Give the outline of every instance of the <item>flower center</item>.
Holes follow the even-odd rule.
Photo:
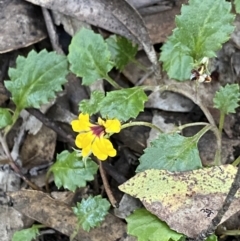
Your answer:
[[[99,137],[105,134],[105,127],[100,125],[93,125],[95,126],[91,126],[90,128],[92,132],[94,135]]]

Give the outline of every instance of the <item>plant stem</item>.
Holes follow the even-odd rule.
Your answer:
[[[6,138],[7,135],[14,125],[19,117],[20,113],[20,110],[17,108],[16,108],[13,114],[12,119],[12,124],[8,126],[4,129],[4,135]]]
[[[202,129],[196,134],[195,133],[194,138],[198,143],[199,140],[205,133],[213,128],[214,127],[209,124]]]
[[[219,137],[218,141],[218,143],[219,141],[218,146],[220,146],[220,149],[219,147],[215,155],[214,162],[215,165],[221,165],[221,154],[222,138],[222,133],[224,124],[225,116],[225,115],[221,110],[220,115],[219,125],[218,132]]]
[[[193,126],[206,125],[204,126],[209,125],[209,123],[203,122],[196,122],[194,123],[190,123],[186,124],[176,127],[176,130],[172,130],[174,131],[172,132],[181,131],[186,128]]]
[[[219,130],[215,125],[212,129],[212,130],[216,137],[217,141],[217,148],[214,159],[214,165],[217,166],[221,165],[221,161],[222,145],[222,138],[220,134]]]
[[[34,224],[33,226],[36,228],[40,229],[41,228],[46,228],[46,226],[42,224]]]
[[[240,230],[224,230],[226,231],[222,231],[221,234],[221,235],[232,236],[239,236],[240,234]]]
[[[122,89],[122,87],[115,82],[111,77],[107,75],[106,77],[105,75],[105,78],[108,82],[109,83],[116,89]]]
[[[221,136],[222,136],[222,132],[224,124],[225,118],[225,112],[224,114],[221,110],[220,114],[219,125],[219,131]]]
[[[163,133],[163,130],[162,130],[155,125],[151,123],[147,122],[139,121],[135,121],[137,122],[133,122],[127,123],[122,125],[121,129],[122,129],[134,126],[146,126],[157,130],[158,132]]]
[[[118,204],[110,188],[108,180],[107,180],[105,171],[102,166],[102,162],[98,160],[99,165],[99,169],[100,173],[103,183],[105,190],[110,202],[111,202],[111,205],[116,208],[118,205]]]
[[[209,124],[206,126],[195,135],[196,140],[199,141],[200,138],[209,130],[213,131],[214,135],[216,136],[217,142],[217,149],[215,155],[214,161],[214,165],[217,166],[221,165],[221,138],[218,128],[215,126],[211,126],[213,125]]]
[[[234,166],[236,166],[240,164],[240,156],[231,164]]]

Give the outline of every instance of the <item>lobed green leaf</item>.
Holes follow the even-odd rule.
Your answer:
[[[0,129],[1,129],[7,126],[12,124],[12,116],[10,112],[6,109],[4,108],[0,108]]]
[[[232,84],[230,85],[228,84],[224,87],[220,87],[219,91],[217,91],[213,100],[214,103],[214,107],[218,109],[225,114],[234,113],[235,113],[235,109],[239,106],[240,96],[239,89],[239,85],[237,84]]]
[[[77,216],[78,220],[78,222],[86,232],[91,230],[89,229],[99,226],[100,224],[104,219],[107,214],[110,207],[110,203],[105,199],[104,199],[99,195],[94,197],[89,196],[86,200],[82,199],[81,203],[77,203],[77,207],[73,207],[73,211],[76,216]]]
[[[86,185],[86,181],[92,181],[98,169],[98,165],[89,158],[88,160],[87,158],[86,164],[82,159],[82,157],[79,157],[77,152],[75,151],[71,153],[65,150],[66,151],[64,151],[57,155],[57,160],[52,166],[49,171],[52,171],[54,175],[54,181],[57,187],[59,188],[62,186],[67,189],[73,191],[75,191],[77,187],[85,187]]]
[[[116,118],[123,121],[126,121],[132,117],[133,118],[137,117],[137,116],[141,110],[142,112],[144,108],[144,104],[147,99],[146,95],[142,89],[138,87],[134,87],[134,88],[125,89],[108,92],[106,97],[103,99],[99,105],[100,112],[102,116],[102,117],[106,117],[110,119]]]
[[[133,61],[138,49],[138,46],[133,44],[131,41],[123,37],[114,35],[112,36],[110,36],[106,41],[106,42],[111,53],[111,58],[112,60],[115,64],[116,68],[118,68],[121,72],[127,64],[131,61]]]
[[[111,56],[110,50],[109,52],[108,47],[103,38],[100,34],[96,34],[91,30],[82,28],[72,39],[69,49],[68,59],[70,63],[70,70],[78,76],[83,78],[82,84],[89,85],[100,79],[104,79],[108,78],[108,72],[113,68],[113,64],[110,60]]]
[[[34,225],[30,228],[26,229],[24,229],[20,231],[15,232],[13,236],[12,241],[31,241],[37,237],[38,234],[39,236],[39,230],[36,225]]]
[[[79,104],[79,111],[83,112],[84,114],[89,113],[87,114],[92,115],[98,112],[99,112],[100,106],[99,108],[99,104],[104,98],[104,93],[100,91],[93,91],[91,94],[90,100],[82,100]]]
[[[201,161],[197,147],[197,142],[194,137],[185,137],[175,133],[173,134],[160,134],[158,138],[152,142],[151,141],[151,146],[145,149],[143,154],[140,158],[140,163],[135,172],[141,172],[150,169],[162,169],[170,171],[188,171],[200,168],[202,167]]]
[[[233,23],[235,15],[231,14],[231,3],[221,0],[190,0],[188,5],[183,5],[181,11],[181,15],[176,17],[176,27],[173,32],[172,36],[168,38],[167,42],[163,45],[160,59],[163,63],[163,67],[167,72],[170,78],[182,81],[189,79],[190,75],[195,63],[199,63],[205,57],[211,58],[215,56],[215,52],[221,48],[222,44],[228,40],[234,29]]]
[[[33,49],[26,58],[19,55],[16,62],[16,68],[10,68],[9,73],[10,81],[5,81],[6,88],[10,91],[12,95],[12,99],[16,105],[19,111],[25,108],[32,107],[39,108],[41,104],[48,103],[49,100],[55,98],[55,92],[62,90],[62,85],[67,82],[65,77],[68,72],[68,65],[66,57],[62,55],[59,55],[54,52],[47,52],[46,50],[42,50],[40,53],[36,53]]]
[[[185,236],[181,234],[180,234],[173,230],[169,228],[167,224],[159,219],[154,215],[149,212],[145,209],[139,209],[135,210],[133,214],[132,214],[126,218],[127,224],[127,230],[128,234],[138,237],[138,241],[169,241],[167,240],[176,241],[181,239]]]

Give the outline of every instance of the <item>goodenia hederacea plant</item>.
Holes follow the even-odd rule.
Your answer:
[[[118,119],[119,120],[126,121],[130,118],[136,118],[139,113],[139,112],[144,110],[144,104],[147,100],[147,97],[143,89],[136,87],[132,87],[134,88],[122,89],[124,90],[119,90],[108,92],[106,96],[99,104],[99,106],[100,112],[103,117],[114,118]]]
[[[118,89],[122,88],[115,82],[115,81],[111,79],[108,73],[114,66],[120,70],[121,70],[131,61],[138,62],[133,59],[137,51],[137,46],[133,45],[130,41],[122,37],[113,36],[109,38],[105,41],[101,35],[95,33],[91,30],[82,28],[73,38],[69,47],[68,59],[70,63],[70,70],[78,76],[83,78],[81,82],[85,85],[90,85],[98,80],[103,79],[107,80],[111,85]]]
[[[92,92],[90,100],[85,100],[81,101],[79,105],[80,109],[83,113],[87,113],[91,115],[99,112],[103,118],[107,118],[111,119],[115,118],[121,121],[126,121],[131,118],[136,118],[140,111],[144,111],[144,104],[147,100],[147,97],[145,93],[142,88],[136,87],[131,88],[107,92],[107,94],[104,98],[104,94],[100,92]]]
[[[100,91],[93,91],[91,94],[90,99],[88,100],[82,100],[79,104],[79,111],[83,112],[84,114],[86,113],[90,115],[92,115],[98,112],[99,112],[100,108],[99,104],[104,98],[104,93]]]
[[[235,113],[235,109],[239,106],[240,97],[239,86],[238,84],[230,84],[232,85],[227,84],[226,86],[222,87],[220,87],[219,91],[217,91],[213,100],[214,104],[214,107],[220,110],[219,130],[221,134],[223,128],[225,116],[226,115],[230,113]]]
[[[227,114],[231,113],[235,113],[236,108],[239,106],[240,97],[239,86],[238,84],[230,84],[232,85],[227,84],[226,86],[222,87],[220,87],[219,91],[217,91],[213,100],[214,104],[214,107],[218,109],[226,115]]]
[[[115,63],[115,67],[122,71],[127,64],[132,61],[136,63],[135,56],[138,50],[138,46],[133,44],[131,41],[123,37],[122,37],[114,35],[110,37],[106,40],[108,47],[111,53],[111,58],[114,63]]]
[[[77,216],[78,220],[78,225],[81,225],[82,229],[86,231],[90,231],[90,229],[99,226],[104,219],[107,214],[110,207],[110,203],[99,195],[94,197],[91,196],[86,199],[83,199],[80,204],[78,202],[76,207],[73,207],[73,211],[76,216]]]
[[[78,187],[85,187],[87,181],[91,181],[94,180],[94,176],[96,173],[98,169],[98,165],[89,158],[88,159],[84,161],[82,157],[80,157],[78,153],[74,151],[71,153],[65,150],[61,153],[57,155],[57,160],[51,167],[48,172],[47,177],[52,172],[54,176],[54,181],[57,187],[59,188],[63,186],[65,188],[71,191],[75,191]]]
[[[45,49],[38,53],[32,50],[26,58],[22,56],[18,56],[16,63],[16,68],[10,68],[8,73],[11,81],[4,81],[6,87],[11,93],[12,99],[16,106],[16,109],[13,118],[13,124],[18,117],[20,112],[22,109],[31,107],[38,108],[43,104],[47,104],[49,100],[56,98],[56,92],[62,90],[62,86],[66,81],[66,76],[68,72],[68,65],[66,57],[62,55],[59,55],[54,52],[47,52]]]
[[[128,234],[138,237],[138,241],[160,241],[158,240],[165,241],[176,241],[180,240],[183,241],[184,235],[180,234],[175,231],[170,229],[167,224],[159,219],[154,215],[149,212],[145,209],[138,209],[134,211],[134,213],[127,217],[126,220],[128,224],[127,226],[127,230]]]
[[[0,108],[0,129],[1,129],[7,126],[12,124],[12,116],[10,112],[6,109],[2,108]]]
[[[160,134],[159,137],[152,142],[151,143],[150,147],[146,148],[143,155],[140,158],[140,163],[135,172],[141,172],[150,169],[164,169],[170,171],[187,171],[197,169],[202,167],[201,160],[199,154],[198,148],[197,147],[197,143],[199,138],[195,136],[191,137],[185,137],[175,133],[173,134]]]
[[[12,241],[31,241],[36,239],[39,234],[39,228],[43,228],[45,226],[43,225],[34,225],[30,228],[25,229],[15,232],[13,236]]]
[[[201,62],[204,57],[211,58],[216,56],[215,52],[221,48],[222,44],[228,40],[234,29],[233,23],[235,15],[231,14],[231,3],[224,0],[190,0],[188,5],[183,5],[181,9],[181,15],[175,17],[176,27],[174,30],[172,35],[168,38],[167,42],[163,45],[160,59],[163,63],[163,69],[168,72],[169,77],[181,81],[187,80],[190,78],[191,70],[196,64]]]
[[[101,79],[105,79],[109,80],[108,72],[113,68],[114,64],[110,61],[111,54],[106,43],[103,38],[100,34],[96,34],[91,30],[82,28],[72,39],[69,49],[68,59],[70,63],[70,70],[78,76],[83,78],[82,83],[85,85],[89,85]]]

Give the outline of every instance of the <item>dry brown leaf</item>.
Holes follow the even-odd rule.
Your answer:
[[[16,49],[25,47],[37,42],[38,42],[46,37],[45,23],[44,23],[40,9],[26,2],[17,0],[2,0],[0,3],[0,38],[0,53],[7,52]]]
[[[23,215],[16,210],[11,207],[7,206],[9,201],[6,195],[5,194],[6,191],[15,191],[19,190],[20,184],[20,179],[16,174],[11,171],[7,169],[0,171],[0,221],[1,219],[0,226],[0,240],[3,241],[8,241],[12,240],[13,233],[23,228],[28,227],[32,225],[32,220]]]
[[[76,227],[77,222],[77,218],[74,214],[71,208],[64,203],[57,200],[53,199],[45,193],[39,191],[27,190],[23,190],[21,191],[13,192],[9,192],[8,195],[11,199],[13,204],[13,208],[24,214],[29,217],[47,226],[57,230],[62,233],[69,236],[73,233]],[[78,240],[85,241],[111,241],[116,240],[122,237],[125,232],[125,224],[117,218],[110,214],[107,215],[105,220],[100,227],[93,229],[89,232],[83,231],[81,228],[77,236]]]
[[[55,151],[57,133],[52,130],[46,127],[47,126],[42,126],[41,130],[40,130],[36,135],[28,134],[22,146],[20,153],[21,158],[23,165],[24,168],[30,169],[37,166],[44,165],[45,165],[51,162]]]
[[[62,13],[76,18],[81,21],[85,21],[89,23],[102,28],[110,31],[124,36],[132,40],[141,44],[147,55],[149,59],[156,69],[160,69],[159,68],[158,60],[152,44],[146,27],[143,20],[140,15],[127,1],[123,0],[122,1],[116,0],[87,0],[89,1],[81,0],[77,1],[69,0],[57,0],[59,1],[51,0],[26,0],[33,3]]]

